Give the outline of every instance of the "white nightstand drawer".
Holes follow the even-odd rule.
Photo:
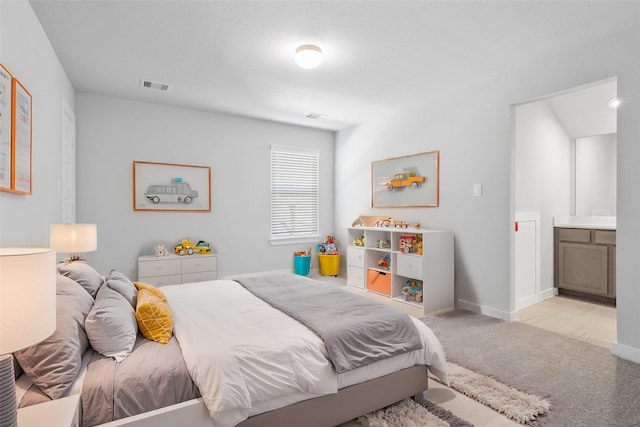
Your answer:
[[[157,287],[178,284],[182,284],[182,276],[179,274],[175,275],[157,276],[139,277],[139,282],[143,282],[151,284]]]
[[[422,270],[423,262],[422,256],[416,256],[410,255],[398,254],[396,261],[396,274],[399,275],[418,280],[422,280],[423,272]]]
[[[365,253],[363,248],[357,247],[348,247],[347,260],[348,266],[353,266],[355,267],[364,268],[365,263],[364,260],[364,255]]]
[[[199,282],[211,280],[216,280],[217,276],[216,271],[206,271],[204,272],[198,272],[183,274],[182,277],[182,282],[184,283]]]
[[[139,277],[148,277],[181,274],[181,259],[164,259],[158,256],[158,260],[140,262],[138,266],[139,269],[138,274]]]
[[[184,258],[182,261],[182,274],[185,275],[185,273],[192,273],[210,271],[215,271],[217,266],[217,257],[213,256],[202,256],[194,255],[188,258]]]

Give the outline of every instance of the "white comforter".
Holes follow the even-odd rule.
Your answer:
[[[180,345],[186,365],[192,378],[198,387],[216,426],[233,426],[250,416],[289,405],[296,402],[326,394],[336,393],[339,388],[381,376],[400,369],[425,363],[437,377],[447,383],[445,355],[439,341],[425,325],[413,319],[421,334],[424,349],[385,360],[338,375],[334,372],[323,343],[319,337],[303,325],[254,296],[236,282],[228,280],[211,281],[163,287],[174,315],[174,331]]]

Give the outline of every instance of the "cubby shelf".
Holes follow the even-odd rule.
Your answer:
[[[348,229],[349,245],[347,251],[347,284],[356,287],[388,296],[394,300],[420,307],[426,315],[452,310],[454,306],[454,241],[452,232],[441,230],[371,227],[353,227]],[[407,301],[402,297],[402,290],[410,280],[422,281],[423,285],[423,302]],[[419,253],[415,243],[410,251],[400,246],[413,238],[414,242],[422,241],[422,246]],[[379,268],[378,262],[386,255],[390,260],[390,270]],[[379,272],[383,272],[382,278],[379,280]]]

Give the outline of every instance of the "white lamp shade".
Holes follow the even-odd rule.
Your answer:
[[[308,69],[312,69],[317,67],[322,61],[322,50],[318,46],[312,45],[301,45],[296,49],[295,60],[298,65],[303,68]]]
[[[88,252],[97,250],[97,224],[52,224],[50,227],[50,246],[56,251],[60,253],[73,253]]]
[[[54,250],[47,248],[0,248],[0,355],[12,353],[40,342],[47,338],[56,330],[56,254]]]

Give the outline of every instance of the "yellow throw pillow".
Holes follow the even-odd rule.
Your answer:
[[[135,314],[139,329],[146,338],[162,344],[167,344],[172,335],[173,319],[170,308],[167,302],[163,300],[149,289],[140,288],[138,292],[136,312]]]
[[[145,289],[150,291],[161,299],[165,302],[167,302],[168,301],[164,293],[156,287],[148,283],[142,282],[133,282],[134,285],[139,292],[141,289]]]

